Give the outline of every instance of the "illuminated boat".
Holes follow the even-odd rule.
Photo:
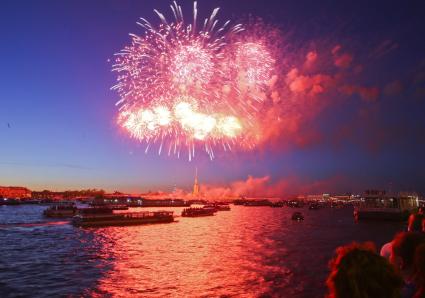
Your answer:
[[[98,203],[91,203],[90,206],[97,208],[107,208],[115,210],[128,210],[129,207],[126,205],[120,204],[116,204]]]
[[[292,215],[291,219],[294,220],[298,221],[303,220],[304,220],[304,217],[301,212],[294,212]]]
[[[211,207],[205,207],[201,208],[186,208],[182,211],[181,216],[184,217],[195,217],[208,216],[212,216],[215,214],[216,210],[215,208]]]
[[[399,221],[406,220],[411,212],[416,211],[419,206],[419,197],[415,194],[404,194],[402,193],[396,196],[387,195],[385,191],[369,190],[368,189],[360,199],[359,205],[354,208],[354,216],[356,220],[368,219],[389,220],[397,220]]]
[[[136,225],[174,222],[173,211],[133,212],[126,212],[114,213],[114,210],[110,208],[84,208],[78,210],[77,214],[73,218],[73,225],[80,227],[89,227],[112,226],[123,226]]]
[[[230,211],[231,209],[229,205],[227,204],[217,204],[216,206],[216,210],[219,211]]]
[[[202,208],[206,208],[215,209],[215,211],[230,211],[231,209],[229,205],[227,204],[221,204],[215,203],[217,204],[206,205]]]
[[[295,208],[300,208],[302,207],[302,203],[298,200],[292,200],[288,202],[288,207]]]
[[[73,202],[64,202],[66,203],[56,204],[43,211],[43,215],[47,217],[54,218],[62,218],[73,217],[76,213],[77,208]]]

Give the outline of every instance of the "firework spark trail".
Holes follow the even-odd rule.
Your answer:
[[[193,22],[187,26],[184,20],[181,7],[175,2],[170,6],[174,17],[173,21],[169,21],[161,12],[154,10],[161,22],[158,27],[153,26],[150,22],[143,18],[137,23],[145,29],[144,35],[130,34],[132,42],[116,55],[113,71],[117,73],[117,83],[111,88],[118,91],[120,99],[117,103],[119,107],[118,124],[126,130],[133,138],[146,143],[146,153],[154,142],[159,144],[158,154],[164,151],[179,156],[182,148],[187,147],[189,161],[194,157],[195,147],[202,146],[212,160],[214,156],[214,148],[223,148],[229,150],[236,145],[252,147],[252,141],[246,135],[258,115],[258,105],[263,99],[262,94],[267,88],[274,71],[275,61],[267,47],[259,41],[238,38],[245,30],[242,24],[230,25],[230,21],[226,21],[222,26],[218,26],[217,16],[219,8],[214,9],[209,17],[204,19],[199,31],[197,21],[198,15],[197,2],[193,6]]]

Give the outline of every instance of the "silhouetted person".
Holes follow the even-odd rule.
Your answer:
[[[423,233],[417,232],[403,232],[398,234],[397,234],[393,241],[392,250],[390,261],[402,276],[405,284],[402,290],[402,297],[411,297],[420,298],[425,297],[425,237]]]
[[[329,290],[328,298],[396,298],[400,297],[401,289],[403,282],[401,277],[386,259],[380,256],[376,253],[373,243],[366,243],[362,244],[355,243],[337,248],[335,258],[331,260],[330,265],[331,272],[326,282]]]
[[[418,211],[418,213],[410,215],[408,221],[408,226],[407,231],[410,232],[420,232],[422,229],[422,222],[424,218],[424,217],[423,213],[419,213]]]
[[[422,230],[422,223],[424,218],[423,214],[417,213],[409,215],[407,230],[409,232],[421,232]],[[388,259],[389,259],[392,251],[392,241],[383,245],[380,252],[380,255]]]

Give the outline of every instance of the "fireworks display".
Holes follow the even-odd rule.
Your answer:
[[[117,73],[117,84],[111,88],[118,91],[120,99],[117,103],[119,107],[118,124],[134,138],[146,144],[146,153],[154,144],[158,149],[158,153],[165,152],[179,156],[183,150],[188,151],[189,161],[194,157],[196,147],[202,147],[212,160],[216,148],[227,150],[237,146],[248,147],[255,145],[252,135],[252,129],[258,116],[258,111],[274,73],[275,59],[264,42],[257,38],[250,38],[249,31],[241,24],[231,25],[230,20],[220,26],[217,17],[219,8],[214,9],[211,15],[198,25],[198,11],[196,1],[193,6],[193,20],[187,24],[183,17],[182,8],[175,2],[170,6],[174,17],[170,22],[161,12],[154,10],[159,17],[161,23],[156,27],[145,19],[138,23],[145,31],[143,35],[131,34],[132,42],[116,55],[113,71]]]

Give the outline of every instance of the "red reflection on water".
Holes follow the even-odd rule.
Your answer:
[[[239,207],[229,212],[224,211],[209,217],[187,218],[179,217],[177,222],[169,224],[162,224],[142,226],[101,228],[95,231],[108,245],[112,250],[113,259],[113,269],[105,273],[104,277],[99,281],[99,285],[95,292],[102,294],[111,294],[115,296],[127,296],[132,295],[145,296],[199,296],[242,295],[255,296],[267,291],[271,281],[264,281],[264,271],[285,274],[286,270],[282,267],[262,265],[262,259],[267,251],[267,246],[274,246],[270,243],[265,243],[263,237],[257,237],[266,230],[274,230],[278,227],[272,224],[267,216],[262,216],[259,220],[251,221],[258,209]],[[176,214],[180,214],[183,208],[173,208]]]
[[[53,226],[58,226],[65,225],[71,223],[68,221],[53,221],[55,222],[50,222],[32,223],[20,223],[4,224],[0,225],[0,227],[7,227],[5,228],[12,227],[34,227]]]

